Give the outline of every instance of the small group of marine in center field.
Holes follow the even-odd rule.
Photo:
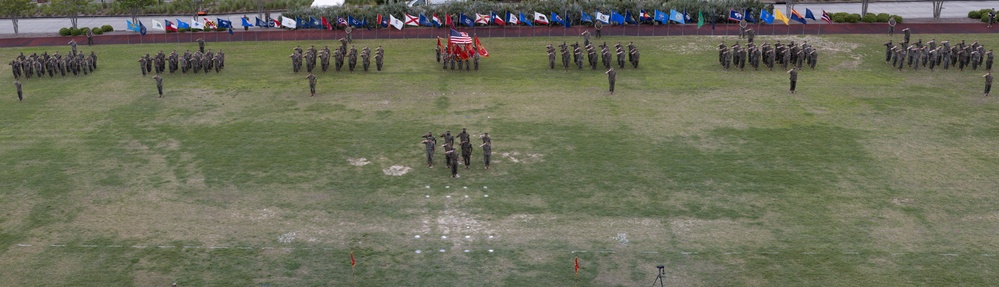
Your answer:
[[[168,71],[172,74],[179,70],[185,74],[190,70],[194,75],[203,72],[207,74],[213,70],[218,74],[225,68],[225,54],[221,49],[216,53],[210,49],[203,53],[199,50],[192,53],[188,49],[182,54],[178,54],[175,49],[168,55],[161,50],[153,56],[148,53],[138,59],[142,76],[146,76],[147,73],[152,74],[163,74]]]
[[[473,147],[470,139],[470,135],[464,127],[462,130],[457,136],[460,147],[460,154],[462,161],[459,163],[459,152],[455,147],[455,138],[449,130],[439,136],[445,141],[441,145],[445,152],[445,161],[446,167],[450,170],[452,178],[458,178],[457,167],[460,164],[464,165],[466,169],[470,169]],[[437,144],[436,136],[431,131],[421,136],[424,140],[420,143],[425,146],[426,158],[428,167],[433,168],[434,156]],[[490,169],[490,158],[492,153],[491,138],[487,132],[480,136],[482,143],[478,146],[482,148],[484,165],[485,169]]]
[[[759,46],[751,42],[744,47],[741,46],[737,40],[732,46],[727,46],[723,43],[718,44],[719,62],[720,66],[726,70],[737,68],[741,71],[745,69],[747,62],[752,69],[757,70],[762,66],[769,70],[773,70],[775,65],[779,65],[783,69],[788,69],[788,67],[795,67],[799,69],[807,66],[814,70],[817,63],[818,53],[816,49],[806,41],[800,45],[796,45],[792,40],[788,45],[784,45],[778,40],[775,45],[771,45],[765,41]]]
[[[596,49],[590,41],[588,32],[584,32],[584,45],[581,47],[578,42],[568,45],[564,42],[559,45],[562,67],[564,71],[568,71],[570,66],[570,60],[574,63],[578,70],[582,70],[584,66],[584,58],[591,70],[596,70],[598,66],[598,59]],[[632,41],[627,46],[627,60],[633,67],[637,69],[639,65],[640,53],[638,49]],[[606,42],[599,45],[601,50],[600,55],[600,60],[604,69],[609,69],[613,66],[611,62],[613,59],[608,46]],[[615,45],[617,60],[617,66],[622,69],[626,67],[625,62],[625,56],[626,52],[620,42]],[[546,46],[550,71],[556,69],[556,50],[551,43]],[[583,49],[585,49],[587,54],[585,59],[583,55]],[[572,47],[571,58],[569,45]]]
[[[955,66],[962,72],[967,66],[976,71],[982,65],[986,71],[991,71],[994,58],[994,54],[990,48],[987,52],[985,47],[976,41],[969,45],[962,41],[955,45],[951,45],[949,41],[943,41],[938,45],[934,38],[925,43],[921,39],[911,44],[904,42],[893,44],[890,40],[884,44],[885,48],[885,63],[900,71],[905,67],[910,67],[914,72],[920,68],[927,68],[932,72],[937,66],[947,71],[951,66]]]
[[[359,57],[364,72],[368,72],[371,62],[372,56],[375,61],[375,67],[377,71],[381,72],[384,62],[384,51],[381,46],[376,47],[373,55],[370,48],[366,45],[358,54],[358,50],[353,45],[347,48],[348,40],[340,38],[341,45],[335,50],[331,51],[328,46],[323,46],[325,48],[318,50],[312,45],[308,50],[304,50],[299,46],[293,47],[293,52],[289,57],[292,61],[292,69],[294,73],[300,72],[304,63],[306,71],[311,74],[318,64],[322,72],[329,71],[331,56],[332,58],[335,71],[340,72],[346,63],[349,72],[353,72],[357,66]]]

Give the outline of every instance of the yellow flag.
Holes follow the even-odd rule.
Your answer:
[[[774,8],[774,19],[782,21],[785,25],[789,25],[789,19],[781,12],[778,9]]]

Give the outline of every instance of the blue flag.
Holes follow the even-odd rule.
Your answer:
[[[629,24],[638,24],[630,13],[630,11],[627,11],[625,17],[625,22]]]
[[[661,23],[662,24],[667,24],[669,17],[667,14],[661,11],[655,9],[654,20]]]
[[[232,27],[228,28],[228,33],[231,35],[235,34],[234,33],[232,28],[230,28]]]
[[[767,10],[761,10],[760,20],[768,24],[773,24],[774,18],[774,16],[766,11]]]
[[[256,20],[255,26],[260,27],[270,27],[267,24],[258,17],[255,17],[255,22]]]
[[[806,8],[805,18],[811,19],[813,20],[817,20],[814,15],[810,9]]]
[[[139,27],[130,21],[128,20],[126,20],[127,28],[127,30],[138,32],[138,29]]]
[[[321,21],[318,19],[310,16],[310,24],[312,28],[320,29],[324,28]]]
[[[232,25],[231,21],[227,20],[222,20],[224,19],[217,18],[218,28],[231,28],[232,26]]]
[[[432,27],[435,26],[431,22],[428,17],[421,13],[419,16],[419,25],[422,26]]]
[[[670,9],[670,16],[669,20],[680,24],[685,24],[685,20],[682,14],[675,10]]]
[[[144,36],[147,32],[147,31],[146,27],[141,23],[143,22],[139,21],[139,33]]]
[[[744,18],[747,22],[752,23],[756,23],[756,20],[752,17],[752,13],[750,9],[747,8],[745,11],[744,16]]]
[[[178,19],[176,19],[177,27],[179,29],[190,29],[190,25],[189,24]]]
[[[743,16],[741,13],[737,12],[734,10],[730,10],[728,19],[731,21],[739,22],[743,20]]]
[[[361,20],[351,17],[353,16],[348,16],[348,25],[351,26],[355,27],[360,28],[362,23]]]
[[[463,13],[459,15],[459,22],[469,27],[474,27],[474,19],[465,15]]]
[[[624,16],[614,11],[611,11],[610,21],[620,23],[618,24],[623,25],[625,24],[625,20]]]
[[[688,10],[684,10],[683,12],[683,16],[686,24],[686,22],[694,22],[691,15],[686,11]]]
[[[254,25],[251,25],[247,19],[248,18],[241,18],[242,23],[240,24],[244,27],[251,27]],[[178,26],[179,28],[179,25]]]
[[[804,17],[801,16],[796,10],[792,9],[791,10],[790,20],[797,21],[801,23],[802,24],[807,24],[807,22]]]
[[[371,30],[371,28],[368,24],[366,20],[366,18],[363,18],[361,22],[361,26],[367,29],[367,30]]]
[[[652,21],[652,17],[648,14],[646,10],[642,9],[644,10],[640,10],[639,19],[639,21],[645,22],[650,21]]]
[[[520,12],[519,15],[519,21],[522,23],[527,25],[528,26],[532,26],[533,28],[532,22],[528,20],[522,12]]]
[[[592,23],[593,21],[593,17],[584,12],[581,12],[581,19],[580,21],[584,23]]]
[[[553,12],[551,12],[550,21],[557,24],[564,25],[564,21],[563,20],[557,13]]]
[[[383,28],[387,28],[389,27],[389,23],[390,19],[389,17],[381,17],[381,16],[379,13],[379,18],[381,18],[381,22],[380,24]]]

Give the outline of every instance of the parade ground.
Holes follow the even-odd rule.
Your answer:
[[[289,56],[295,46],[336,49],[340,42],[321,37],[272,41],[208,41],[205,48],[226,53],[225,70],[203,74],[163,74],[163,98],[157,98],[156,81],[140,73],[138,59],[145,54],[199,49],[196,42],[79,45],[79,51],[98,55],[98,68],[90,75],[21,79],[25,100],[18,102],[9,69],[0,79],[0,286],[188,286],[649,286],[663,265],[664,286],[988,286],[999,282],[999,213],[995,207],[999,188],[999,98],[983,96],[985,69],[894,69],[884,62],[885,41],[902,42],[900,34],[758,34],[756,42],[808,43],[818,50],[818,66],[799,71],[796,94],[789,94],[786,70],[721,69],[717,47],[747,41],[732,35],[610,36],[592,40],[641,48],[641,66],[618,69],[615,93],[609,94],[606,69],[549,70],[544,46],[584,41],[579,35],[481,38],[490,55],[476,71],[444,71],[434,58],[435,35],[413,39],[358,38],[352,46],[385,49],[384,71],[317,71],[316,97],[310,97],[306,72],[293,73]],[[466,127],[476,145],[470,166],[451,178],[438,148],[433,169],[427,166],[420,134],[460,133]],[[914,28],[912,41],[980,42],[987,50],[999,46],[999,39],[988,33],[932,34]],[[0,48],[0,57],[6,64],[20,54],[69,52],[65,44]],[[492,168],[484,170],[479,136],[487,131],[492,139]]]

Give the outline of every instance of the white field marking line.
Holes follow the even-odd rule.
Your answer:
[[[818,253],[814,252],[802,252],[801,254],[810,255],[814,255]]]
[[[652,251],[643,251],[640,253],[647,254],[657,254],[660,252]]]
[[[64,247],[67,245],[61,244],[51,244],[50,247]]]
[[[572,250],[572,253],[585,253],[588,251],[582,250]]]
[[[853,251],[848,251],[850,252],[844,252],[841,254],[848,255],[858,255],[861,253]]]
[[[99,246],[97,245],[79,245],[79,247],[95,248]]]
[[[959,256],[959,254],[949,253],[947,254],[939,254],[942,256],[950,256],[954,257]]]
[[[601,250],[597,252],[601,253],[615,253],[615,251],[611,250]]]

